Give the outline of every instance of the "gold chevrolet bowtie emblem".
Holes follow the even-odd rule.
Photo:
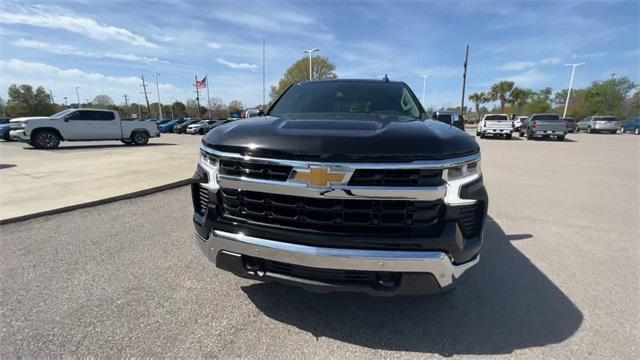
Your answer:
[[[330,172],[324,168],[314,168],[309,168],[309,171],[302,171],[296,170],[294,180],[308,183],[314,186],[327,186],[332,183],[338,183],[342,181],[346,175],[343,173],[336,173]]]

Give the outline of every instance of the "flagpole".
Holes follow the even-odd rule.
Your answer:
[[[197,75],[195,75],[195,81],[196,93],[197,107],[196,114],[196,118],[199,118],[200,116],[199,110],[200,106],[199,96],[198,81]]]
[[[208,118],[211,119],[211,112],[210,95],[209,90],[208,77],[208,73],[205,77],[206,81],[207,91],[208,109]]]

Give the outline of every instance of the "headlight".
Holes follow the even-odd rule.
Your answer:
[[[214,157],[208,153],[202,150],[200,150],[200,163],[201,163],[208,168],[217,171],[219,163],[217,158]]]
[[[481,174],[480,160],[472,162],[466,164],[452,167],[445,169],[443,173],[443,178],[447,181],[451,181],[458,180],[466,178],[474,177]]]

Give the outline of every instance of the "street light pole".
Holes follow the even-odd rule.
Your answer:
[[[307,53],[309,58],[309,80],[313,80],[312,75],[312,53],[320,50],[317,48],[314,48],[310,49],[302,50],[303,53]]]
[[[80,88],[76,86],[75,88],[77,97],[78,104],[78,108],[82,107],[81,106],[80,103],[81,105],[80,100],[79,93],[78,89]]]
[[[171,117],[173,121],[174,117],[174,108],[173,110],[174,103],[174,99],[175,98],[171,97]]]
[[[578,66],[586,64],[584,63],[577,63],[575,64],[565,64],[565,66],[572,66],[572,70],[570,80],[570,82],[567,94],[564,111],[563,114],[563,118],[567,117],[566,116],[569,101],[572,88],[573,80],[574,80],[575,68]]]
[[[423,107],[426,107],[425,103],[426,85],[426,79],[432,75],[430,74],[421,74],[423,75],[419,75],[423,78],[423,82],[422,99],[422,103]]]
[[[155,77],[156,83],[157,92],[158,100],[158,106],[159,116],[159,120],[162,121],[163,119],[161,104],[160,95],[159,89],[158,78],[160,74],[158,73],[154,73],[153,76]]]

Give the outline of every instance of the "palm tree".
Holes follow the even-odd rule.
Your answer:
[[[482,92],[478,92],[480,93],[474,93],[470,95],[469,96],[469,100],[473,102],[475,105],[476,112],[476,116],[479,120],[480,116],[480,105],[486,103],[491,100],[490,99],[489,97],[486,93]]]
[[[510,95],[511,100],[515,105],[515,113],[518,114],[520,113],[520,110],[526,103],[533,94],[533,91],[530,89],[526,89],[515,87],[511,90]]]
[[[505,104],[512,102],[511,96],[511,92],[514,88],[514,81],[501,81],[493,85],[492,84],[490,95],[491,93],[491,100],[496,102],[496,100],[500,101],[501,112],[505,113],[504,112]]]

